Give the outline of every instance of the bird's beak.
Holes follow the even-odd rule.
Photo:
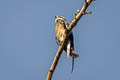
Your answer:
[[[57,18],[57,16],[54,17]]]

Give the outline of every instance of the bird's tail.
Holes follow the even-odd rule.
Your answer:
[[[74,59],[75,58],[79,57],[78,53],[77,55],[72,49],[71,54],[71,55]]]
[[[72,59],[72,71],[73,73],[74,65],[74,56]]]
[[[76,58],[80,56],[73,51],[71,51],[71,55],[73,59],[72,60],[72,71],[73,73],[74,65],[74,58]]]

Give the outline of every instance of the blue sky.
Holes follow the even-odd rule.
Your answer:
[[[49,69],[58,48],[56,44],[55,37],[55,30],[54,15],[64,16],[67,20],[69,24],[73,18],[74,14],[83,4],[84,0],[59,0],[61,1],[55,0],[0,0],[0,80],[45,80]],[[120,27],[119,15],[120,13],[119,7],[120,0],[113,1],[113,0],[106,1],[108,0],[97,0],[91,4],[87,10],[92,12],[92,14],[83,16],[75,28],[73,29],[74,37],[75,51],[81,56],[77,59],[75,59],[75,64],[74,71],[75,72],[71,73],[71,64],[72,60],[71,58],[67,59],[65,52],[63,52],[53,76],[52,80],[108,80],[119,80],[120,68],[120,57],[119,59],[120,53]]]

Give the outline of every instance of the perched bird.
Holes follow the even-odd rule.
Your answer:
[[[67,35],[68,29],[67,31],[68,24],[66,20],[63,16],[55,16],[56,32],[56,43],[59,45],[61,45],[62,41],[63,43],[63,39],[65,35],[66,33]],[[73,38],[73,34],[71,30],[70,35],[67,40],[67,44],[65,45],[64,49],[67,55],[67,57],[72,56],[73,57],[72,64],[72,70],[73,72],[74,62],[74,58],[80,57],[79,56],[79,55],[75,53],[74,48]]]

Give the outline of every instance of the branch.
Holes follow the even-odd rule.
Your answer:
[[[54,59],[49,71],[47,76],[46,79],[47,80],[51,80],[53,73],[57,65],[63,50],[65,45],[67,41],[67,39],[69,35],[70,31],[73,29],[80,19],[84,14],[89,14],[92,12],[86,12],[87,7],[88,7],[93,0],[85,0],[85,4],[84,2],[82,9],[77,13],[72,21],[67,28],[69,32],[68,34],[66,34],[63,40],[63,42],[59,48]]]
[[[74,18],[70,24],[69,27],[66,28],[70,31],[72,30],[72,28],[76,27],[75,26],[83,15],[89,12],[86,12],[87,7],[88,7],[93,0],[85,0],[85,3],[84,3],[82,8]],[[91,12],[90,11],[90,13],[91,13]]]

